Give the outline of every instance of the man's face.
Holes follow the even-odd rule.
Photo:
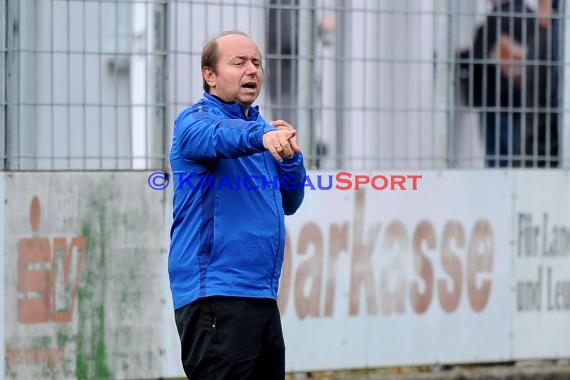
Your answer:
[[[251,39],[242,35],[226,35],[217,40],[218,60],[215,68],[203,68],[203,75],[210,87],[210,93],[217,96],[223,100],[229,102],[237,102],[245,107],[249,107],[259,95],[261,88],[263,76],[260,53],[257,47]]]

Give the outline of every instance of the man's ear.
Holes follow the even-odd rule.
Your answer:
[[[216,75],[213,69],[207,66],[202,69],[202,74],[205,81],[206,81],[210,88],[211,88],[215,87],[216,83]]]

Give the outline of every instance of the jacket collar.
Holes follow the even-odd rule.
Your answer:
[[[248,116],[246,117],[240,104],[236,102],[226,102],[216,96],[206,92],[204,92],[204,96],[206,99],[215,103],[229,116],[233,118],[237,118],[250,121],[254,121],[257,120],[259,113],[259,106],[249,106]]]

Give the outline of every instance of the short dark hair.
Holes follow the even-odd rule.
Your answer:
[[[242,35],[250,38],[246,33],[239,31],[226,31],[206,42],[203,48],[201,58],[201,69],[203,70],[205,66],[211,68],[215,73],[216,66],[219,58],[218,45],[218,39],[225,36],[230,35]],[[203,77],[203,88],[206,92],[210,93],[210,88],[208,84]]]

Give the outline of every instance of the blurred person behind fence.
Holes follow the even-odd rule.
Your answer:
[[[201,60],[204,97],[180,113],[175,120],[170,157],[174,180],[173,220],[169,258],[169,273],[177,328],[180,336],[184,371],[190,379],[241,380],[253,379],[282,380],[285,376],[285,349],[277,300],[278,287],[284,255],[285,233],[284,215],[293,214],[300,206],[304,197],[303,182],[305,175],[302,153],[296,141],[296,130],[284,120],[266,122],[253,104],[260,92],[263,79],[262,59],[257,46],[248,36],[240,32],[227,32],[205,43]],[[246,176],[255,176],[255,183],[245,188],[236,183]],[[214,179],[208,184],[200,183],[201,175]]]
[[[559,37],[561,21],[558,17],[559,11],[559,0],[538,0],[538,21],[533,40],[529,42],[528,58],[529,64],[526,68],[527,75],[526,86],[525,151],[526,155],[525,166],[530,167],[557,167],[559,163],[559,129],[560,122],[559,99],[561,72]]]
[[[533,38],[535,32],[536,14],[523,0],[491,0],[493,7],[485,22],[477,29],[473,45],[473,93],[474,105],[481,108],[480,118],[482,133],[485,145],[486,165],[490,167],[521,166],[522,149],[524,136],[521,131],[524,105],[522,101],[524,89],[523,85],[528,48],[528,44]]]

